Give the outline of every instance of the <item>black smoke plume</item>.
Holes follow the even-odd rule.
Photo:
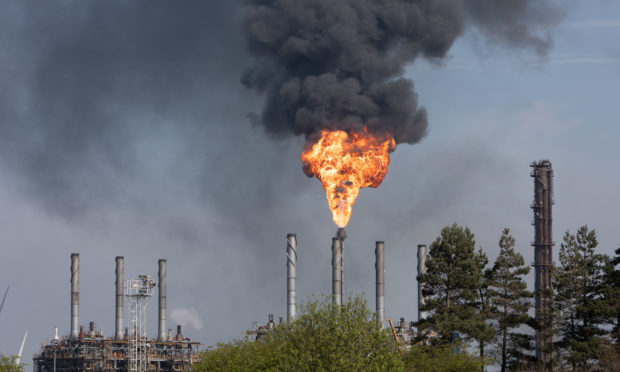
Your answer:
[[[416,143],[426,134],[428,122],[426,110],[418,105],[418,97],[412,81],[402,77],[405,66],[420,56],[434,60],[443,58],[470,21],[491,40],[517,47],[533,48],[538,54],[544,55],[551,44],[547,31],[558,13],[547,1],[521,0],[339,0],[247,0],[242,10],[242,22],[250,53],[256,57],[253,65],[246,70],[242,77],[243,84],[265,95],[266,102],[261,115],[251,114],[252,121],[261,124],[267,132],[276,135],[294,134],[309,137],[320,129],[360,130],[364,126],[377,134],[392,133],[397,143]]]

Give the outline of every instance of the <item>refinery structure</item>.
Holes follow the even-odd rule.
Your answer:
[[[179,325],[175,336],[170,329],[166,330],[166,260],[159,260],[158,284],[147,275],[141,275],[136,279],[124,279],[124,257],[116,257],[116,298],[115,332],[113,337],[106,337],[90,322],[87,332],[79,323],[79,254],[71,254],[71,330],[69,336],[57,337],[43,345],[41,351],[34,356],[34,372],[105,371],[185,371],[200,359],[200,344],[183,337]],[[534,181],[533,224],[535,228],[534,248],[535,296],[535,311],[538,328],[536,332],[536,358],[541,362],[550,363],[552,355],[553,331],[550,319],[552,289],[552,235],[553,171],[549,160],[531,163]],[[375,244],[375,284],[376,324],[382,328],[389,324],[391,334],[400,346],[408,347],[417,338],[414,322],[407,323],[403,317],[395,324],[391,318],[385,318],[385,243],[378,240]],[[346,234],[344,228],[339,228],[332,240],[332,302],[337,305],[343,305],[344,260],[343,256]],[[296,315],[297,234],[288,234],[286,248],[287,286],[287,321],[295,321]],[[424,284],[420,279],[426,272],[427,245],[419,244],[417,248],[418,322],[429,315],[420,309],[425,303],[423,294]],[[145,318],[148,301],[155,293],[156,286],[158,294],[158,330],[156,338],[148,339]],[[246,334],[248,339],[259,339],[276,326],[270,313],[268,323],[259,327],[257,323]],[[130,326],[123,329],[125,297],[130,301]],[[427,340],[434,335],[428,334],[421,338]]]
[[[167,260],[159,259],[158,284],[148,275],[140,275],[135,279],[124,279],[124,257],[116,257],[116,294],[115,331],[113,337],[107,337],[95,329],[95,323],[90,321],[88,331],[79,325],[79,254],[71,254],[71,329],[68,336],[58,337],[58,330],[50,342],[44,343],[39,353],[33,357],[34,372],[107,371],[186,371],[198,360],[200,344],[182,336],[180,325],[174,337],[171,329],[166,330],[166,296]],[[148,302],[155,292],[158,287],[158,333],[156,338],[148,338],[146,324],[146,311]],[[123,329],[124,315],[124,301],[126,297],[130,304],[130,326]]]

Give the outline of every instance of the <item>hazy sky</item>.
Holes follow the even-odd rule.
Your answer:
[[[25,330],[29,331],[23,359],[29,363],[42,342],[51,338],[56,325],[62,335],[69,332],[70,252],[81,253],[80,325],[93,321],[110,337],[114,327],[114,257],[125,255],[126,278],[145,273],[157,276],[157,259],[168,258],[168,327],[183,323],[185,335],[208,345],[242,336],[254,321],[265,322],[268,314],[286,317],[286,233],[298,233],[298,300],[331,292],[330,243],[336,230],[320,182],[303,175],[299,158],[304,138],[275,139],[247,121],[248,112],[260,112],[262,98],[240,84],[241,71],[250,64],[232,2],[184,2],[185,7],[133,1],[101,2],[69,1],[44,2],[0,0],[0,292],[11,287],[0,317],[0,353],[16,354]],[[620,173],[618,167],[620,56],[620,3],[610,0],[564,0],[564,19],[552,29],[553,45],[545,57],[528,48],[515,49],[493,42],[469,26],[440,63],[419,59],[407,68],[406,77],[413,79],[420,103],[428,112],[428,135],[417,145],[398,145],[387,176],[380,188],[362,190],[355,205],[345,241],[345,292],[365,293],[374,307],[374,242],[386,241],[386,316],[416,320],[416,245],[434,241],[442,227],[454,222],[471,227],[478,244],[494,261],[501,229],[510,227],[517,241],[517,249],[531,262],[533,180],[529,176],[531,160],[551,159],[555,173],[554,237],[556,258],[563,232],[585,224],[597,230],[600,252],[611,253],[620,245]],[[156,336],[157,298],[148,305],[149,335]]]

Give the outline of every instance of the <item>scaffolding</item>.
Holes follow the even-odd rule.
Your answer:
[[[125,281],[125,295],[129,298],[131,305],[131,326],[132,331],[129,343],[129,371],[134,372],[142,372],[147,370],[147,340],[146,317],[146,308],[148,304],[148,300],[153,296],[155,284],[150,275],[139,275],[139,279],[129,279]]]

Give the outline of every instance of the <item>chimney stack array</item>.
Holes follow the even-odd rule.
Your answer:
[[[166,341],[166,292],[167,268],[167,259],[160,259],[158,262],[159,268],[158,275],[159,281],[159,285],[158,318],[159,319],[158,326],[158,341]]]
[[[129,336],[127,327],[123,331],[124,305],[124,256],[117,256],[115,259],[116,266],[115,271],[115,301],[116,305],[115,318],[115,325],[114,340],[128,340]],[[74,252],[71,256],[71,263],[70,267],[71,277],[71,296],[70,319],[71,330],[70,331],[70,339],[85,338],[84,328],[79,325],[79,254]],[[158,262],[159,266],[159,317],[158,340],[163,341],[167,340],[166,329],[166,294],[167,260],[161,258]],[[94,322],[90,322],[88,336],[95,337]]]
[[[384,263],[385,259],[384,252],[385,245],[383,241],[377,241],[375,251],[376,261],[375,265],[376,271],[376,319],[378,328],[383,328],[384,324],[384,294],[385,280],[384,276],[385,272]]]
[[[332,240],[332,300],[335,305],[342,306],[342,250],[343,242],[340,237],[333,237]]]
[[[124,305],[124,295],[123,291],[124,281],[124,256],[117,256],[115,260],[116,260],[116,305],[115,328],[115,340],[123,340],[123,327]]]
[[[79,254],[73,253],[71,256],[71,329],[70,338],[77,338],[79,335],[79,319],[78,321],[79,313]]]
[[[296,276],[297,254],[297,247],[296,234],[288,234],[287,237],[287,320],[290,321],[294,320],[296,316]]]

